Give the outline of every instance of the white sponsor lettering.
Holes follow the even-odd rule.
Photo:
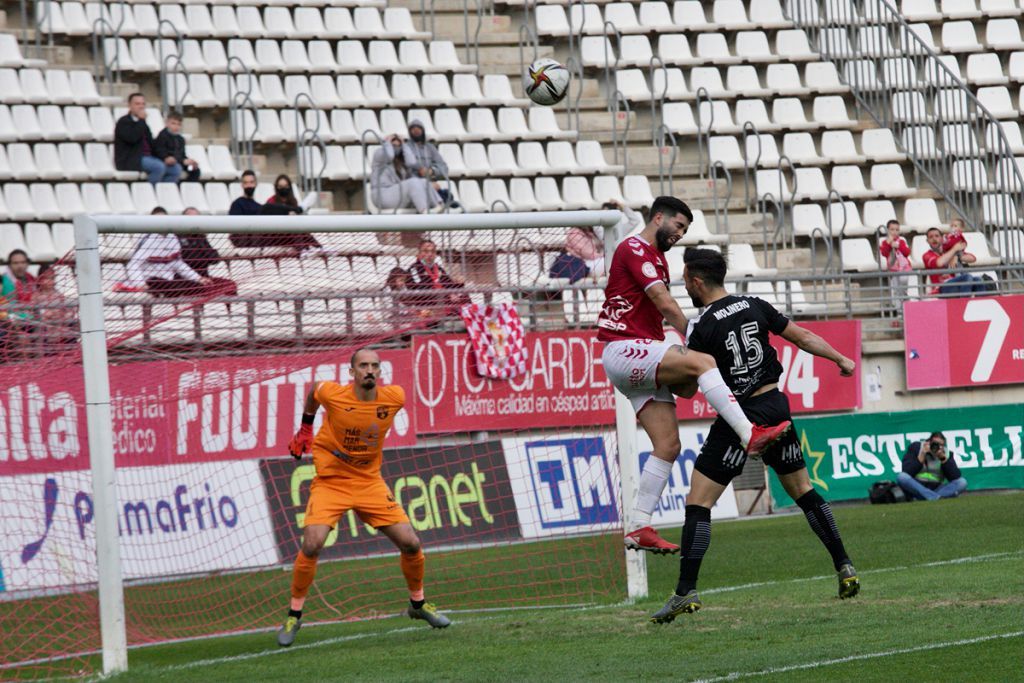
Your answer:
[[[72,395],[65,391],[57,391],[46,395],[36,382],[9,387],[5,392],[0,392],[0,462],[52,459],[59,460],[77,457],[80,453],[78,433],[78,408]]]

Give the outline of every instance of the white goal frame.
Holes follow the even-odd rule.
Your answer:
[[[604,230],[605,260],[610,265],[616,244],[615,226],[623,216],[619,210],[418,215],[346,215],[234,217],[222,216],[81,215],[74,218],[75,258],[91,477],[95,507],[96,544],[103,674],[109,674],[127,670],[127,644],[122,575],[117,522],[117,501],[106,333],[104,323],[99,234],[250,232],[254,233],[367,232],[393,231],[398,232],[474,230],[602,226]],[[615,390],[616,420],[623,525],[629,527],[639,479],[636,445],[636,417],[627,398]],[[623,550],[626,558],[628,599],[647,596],[647,575],[644,554]]]

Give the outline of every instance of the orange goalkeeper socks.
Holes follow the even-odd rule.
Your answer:
[[[316,574],[317,558],[307,556],[300,550],[297,555],[294,565],[291,589],[291,610],[302,610],[305,599]]]
[[[418,601],[424,600],[424,590],[423,590],[425,570],[425,556],[421,548],[415,555],[411,555],[404,553],[400,554],[400,560],[402,572],[406,580],[411,600]]]

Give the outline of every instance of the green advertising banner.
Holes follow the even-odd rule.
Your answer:
[[[947,444],[968,484],[968,490],[1010,488],[1024,488],[1024,455],[1022,451],[1022,433],[1024,429],[1024,403],[1015,404],[915,411],[910,412],[857,414],[816,418],[798,418],[794,422],[812,483],[826,500],[867,499],[870,486],[877,481],[895,481],[907,449],[913,442],[927,438],[933,431],[940,431],[946,436]],[[795,505],[772,472],[770,476],[771,492],[775,507]]]

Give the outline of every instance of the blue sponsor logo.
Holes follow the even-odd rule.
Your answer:
[[[603,437],[527,442],[525,448],[530,470],[530,479],[542,528],[559,528],[618,522],[619,517],[615,502]]]
[[[216,497],[209,483],[205,483],[201,492],[191,492],[185,484],[175,485],[170,496],[119,502],[118,519],[119,536],[130,536],[186,533],[191,531],[235,527],[239,520],[238,506],[231,496]],[[59,485],[55,478],[46,478],[42,492],[42,507],[44,526],[41,537],[23,546],[20,559],[23,565],[27,565],[40,553],[51,530],[60,495]],[[89,526],[93,523],[95,510],[92,497],[88,492],[79,490],[70,496],[78,538],[84,540]],[[0,586],[2,586],[2,569],[0,569]]]

